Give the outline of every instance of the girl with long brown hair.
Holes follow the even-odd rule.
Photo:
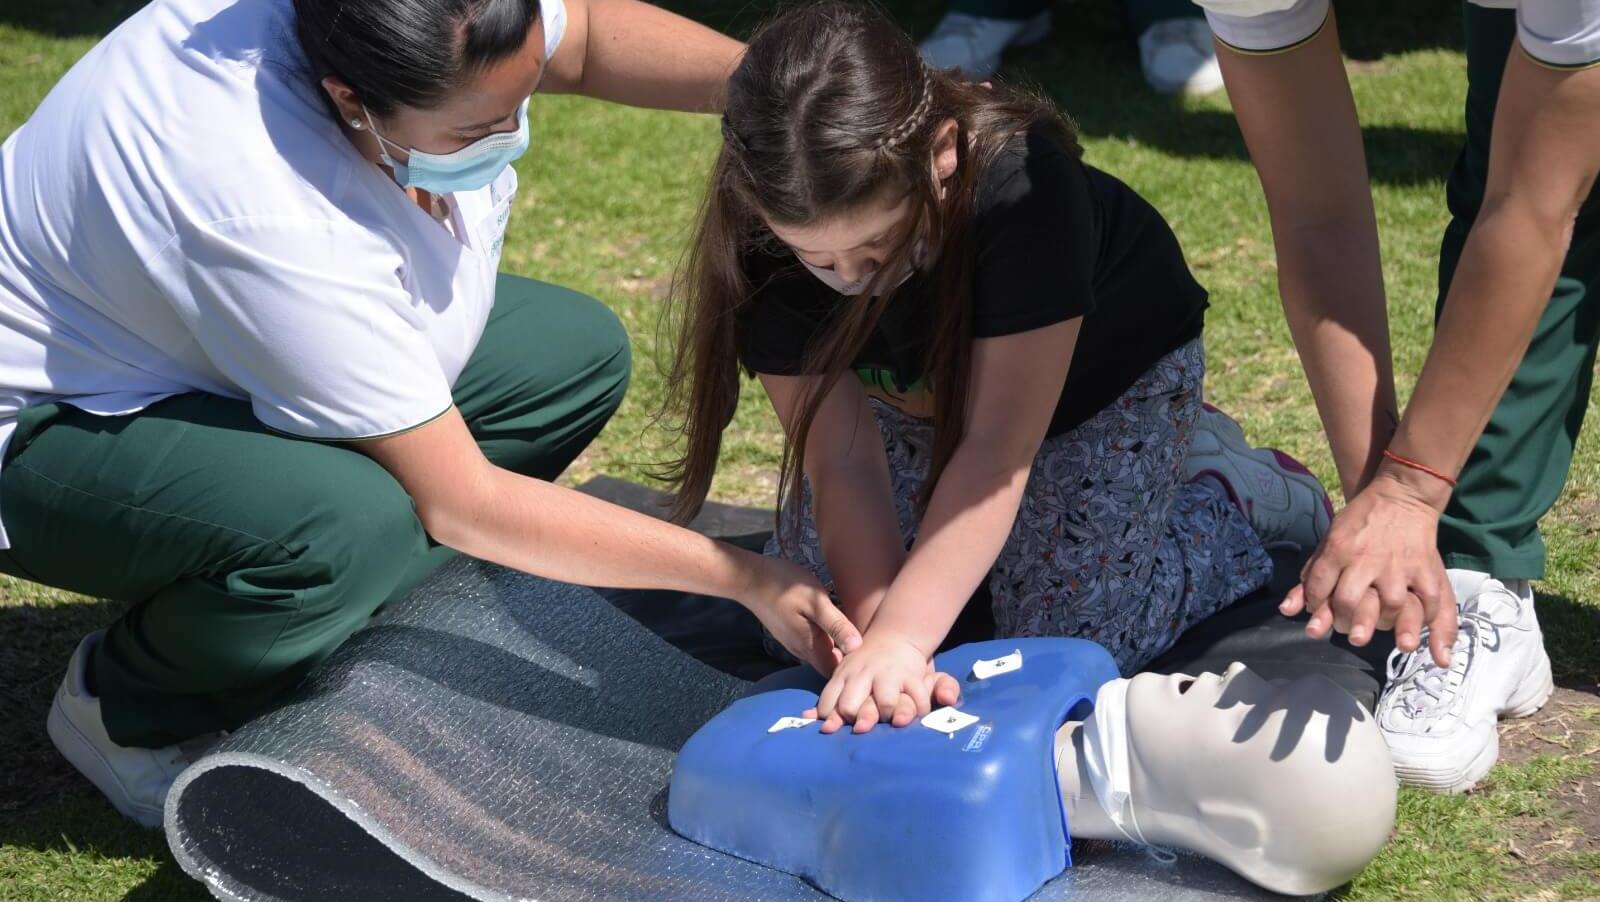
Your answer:
[[[1174,235],[1156,211],[1120,181],[1083,163],[1074,128],[1047,100],[1004,84],[971,85],[925,68],[909,38],[880,14],[857,6],[826,1],[795,8],[761,29],[730,79],[723,137],[697,233],[674,293],[684,318],[668,402],[682,413],[687,450],[672,469],[679,516],[691,516],[705,498],[745,369],[758,376],[786,430],[780,528],[768,550],[811,566],[864,635],[863,645],[840,661],[819,703],[827,728],[906,722],[928,707],[935,683],[928,663],[975,589],[988,580],[999,636],[1070,635],[1099,640],[1130,673],[1167,648],[1185,628],[1264,584],[1271,569],[1262,542],[1313,543],[1329,517],[1326,494],[1313,476],[1285,456],[1246,445],[1237,424],[1201,404],[1204,289],[1191,278]]]

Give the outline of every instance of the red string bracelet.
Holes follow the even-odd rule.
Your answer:
[[[1457,480],[1441,472],[1421,463],[1396,454],[1386,448],[1381,454],[1386,458],[1397,463],[1440,479],[1452,487],[1457,486]]]

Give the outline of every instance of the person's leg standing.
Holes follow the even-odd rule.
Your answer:
[[[1592,194],[1581,210],[1558,281],[1521,364],[1464,467],[1439,529],[1439,546],[1463,617],[1451,676],[1432,665],[1426,652],[1401,658],[1377,711],[1401,780],[1452,793],[1472,787],[1498,758],[1497,718],[1534,713],[1551,694],[1551,673],[1535,614],[1530,580],[1544,576],[1545,548],[1537,523],[1557,500],[1565,482],[1588,398],[1600,328],[1600,306],[1589,296],[1600,278],[1600,205]],[[1517,36],[1515,10],[1486,8],[1464,3],[1468,88],[1465,110],[1466,141],[1446,185],[1451,218],[1441,242],[1437,315],[1441,314],[1457,265],[1484,196],[1494,110],[1504,68]]]
[[[1543,578],[1546,550],[1537,525],[1562,492],[1587,404],[1600,332],[1600,305],[1593,293],[1600,289],[1600,198],[1591,193],[1575,224],[1571,245],[1549,303],[1522,363],[1463,469],[1440,528],[1440,547],[1447,567],[1481,571],[1504,581]],[[1466,110],[1466,143],[1449,178],[1447,198],[1452,217],[1442,240],[1437,314],[1441,314],[1455,269],[1482,200],[1487,177],[1490,134],[1499,83],[1516,34],[1515,11],[1465,5],[1469,88]]]

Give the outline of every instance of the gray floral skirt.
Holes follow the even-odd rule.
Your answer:
[[[1183,631],[1267,583],[1272,562],[1245,517],[1212,479],[1186,480],[1183,467],[1201,404],[1205,361],[1198,338],[1163,357],[1113,403],[1074,429],[1046,439],[1037,453],[1015,523],[988,579],[998,637],[1061,636],[1092,639],[1110,650],[1124,674],[1133,673],[1172,646]],[[916,537],[915,500],[928,471],[933,439],[931,422],[871,398],[885,446],[901,533],[908,548]],[[775,536],[767,545],[766,554],[789,558],[810,568],[831,591],[832,586],[816,528],[808,483],[802,486],[798,541],[783,549]]]

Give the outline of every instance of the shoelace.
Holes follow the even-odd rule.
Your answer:
[[[1461,611],[1457,636],[1451,652],[1451,667],[1442,668],[1433,663],[1428,646],[1429,630],[1425,627],[1421,632],[1418,648],[1408,653],[1397,649],[1391,652],[1388,663],[1388,678],[1397,693],[1399,701],[1413,718],[1428,718],[1448,708],[1455,699],[1480,648],[1487,648],[1492,651],[1499,647],[1501,625],[1480,610],[1475,599]]]

